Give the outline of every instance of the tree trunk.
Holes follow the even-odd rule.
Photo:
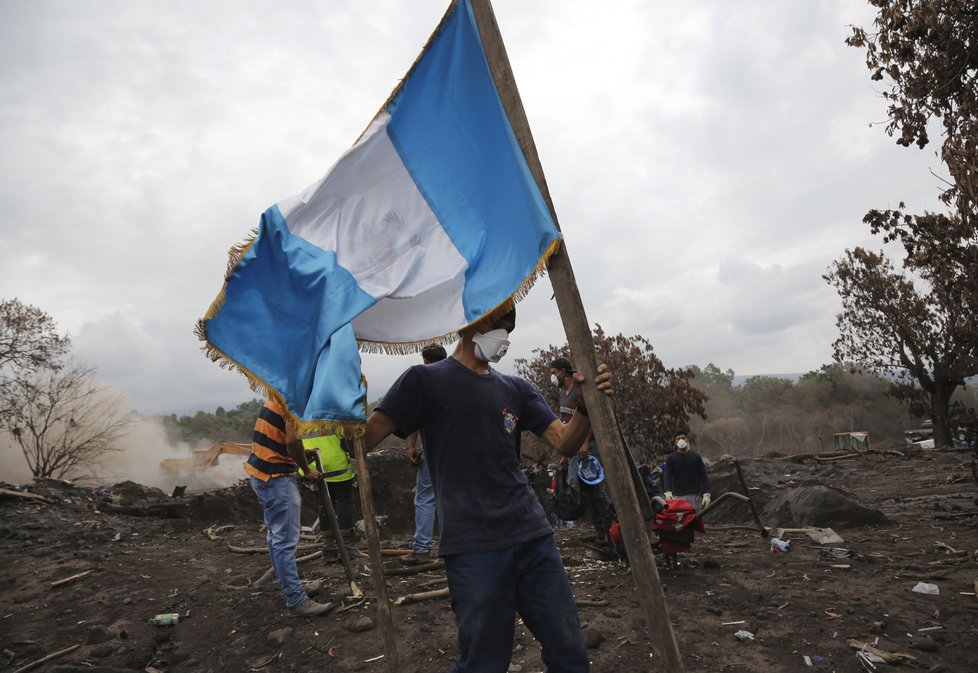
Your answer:
[[[953,446],[953,435],[949,423],[949,410],[950,398],[958,385],[935,377],[933,390],[929,393],[931,410],[931,417],[934,433],[934,448],[940,448]]]

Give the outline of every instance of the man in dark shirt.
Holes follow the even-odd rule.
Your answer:
[[[439,555],[445,558],[451,601],[457,624],[459,657],[454,672],[505,673],[511,660],[517,612],[539,642],[547,670],[575,673],[589,670],[586,646],[570,584],[555,545],[550,524],[519,463],[519,434],[526,429],[544,438],[563,455],[573,455],[590,434],[590,423],[582,406],[566,426],[558,420],[537,390],[524,379],[495,372],[488,363],[498,361],[508,348],[508,334],[515,326],[515,309],[504,315],[463,329],[453,355],[442,362],[411,367],[397,380],[368,419],[365,441],[368,451],[393,432],[402,438],[417,430],[421,434],[435,490],[440,534]],[[611,395],[610,376],[603,372],[594,380],[600,389]]]
[[[663,484],[666,492],[664,497],[668,500],[676,497],[686,500],[698,511],[710,504],[709,481],[704,463],[700,455],[691,450],[691,441],[688,435],[683,431],[677,433],[674,438],[676,450],[669,454],[666,459],[663,471]]]

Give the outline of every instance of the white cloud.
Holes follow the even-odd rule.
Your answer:
[[[848,23],[869,24],[872,7],[842,0],[807,3],[741,2],[735,11],[719,0],[679,6],[630,0],[610,6],[579,0],[498,0],[493,4],[545,170],[589,319],[612,333],[643,334],[669,366],[712,362],[743,374],[806,371],[829,361],[837,301],[820,276],[846,247],[875,243],[860,220],[867,210],[906,201],[913,210],[937,209],[939,184],[927,171],[941,168],[931,151],[898,149],[875,123],[885,118],[885,106],[873,88],[860,51],[844,46]],[[447,5],[447,0],[273,3],[266,0],[84,3],[37,0],[0,6],[0,205],[5,213],[1,295],[38,305],[73,334],[77,351],[142,412],[179,412],[233,405],[251,397],[242,377],[221,370],[200,355],[191,329],[220,289],[228,248],[246,236],[267,206],[312,184],[358,136],[421,49]],[[525,302],[511,353],[515,358],[564,339],[547,280]],[[374,399],[413,358],[364,356],[364,369]]]

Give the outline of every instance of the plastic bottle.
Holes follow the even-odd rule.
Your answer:
[[[786,553],[790,551],[791,545],[791,540],[782,540],[776,537],[770,539],[771,548],[772,552],[782,552]]]

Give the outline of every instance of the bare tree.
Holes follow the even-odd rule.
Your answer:
[[[10,409],[0,420],[0,425],[11,434],[21,449],[35,478],[79,476],[88,472],[102,459],[117,450],[116,442],[135,422],[119,395],[111,393],[94,379],[94,369],[69,361],[60,371],[48,371],[10,381],[5,394]]]

